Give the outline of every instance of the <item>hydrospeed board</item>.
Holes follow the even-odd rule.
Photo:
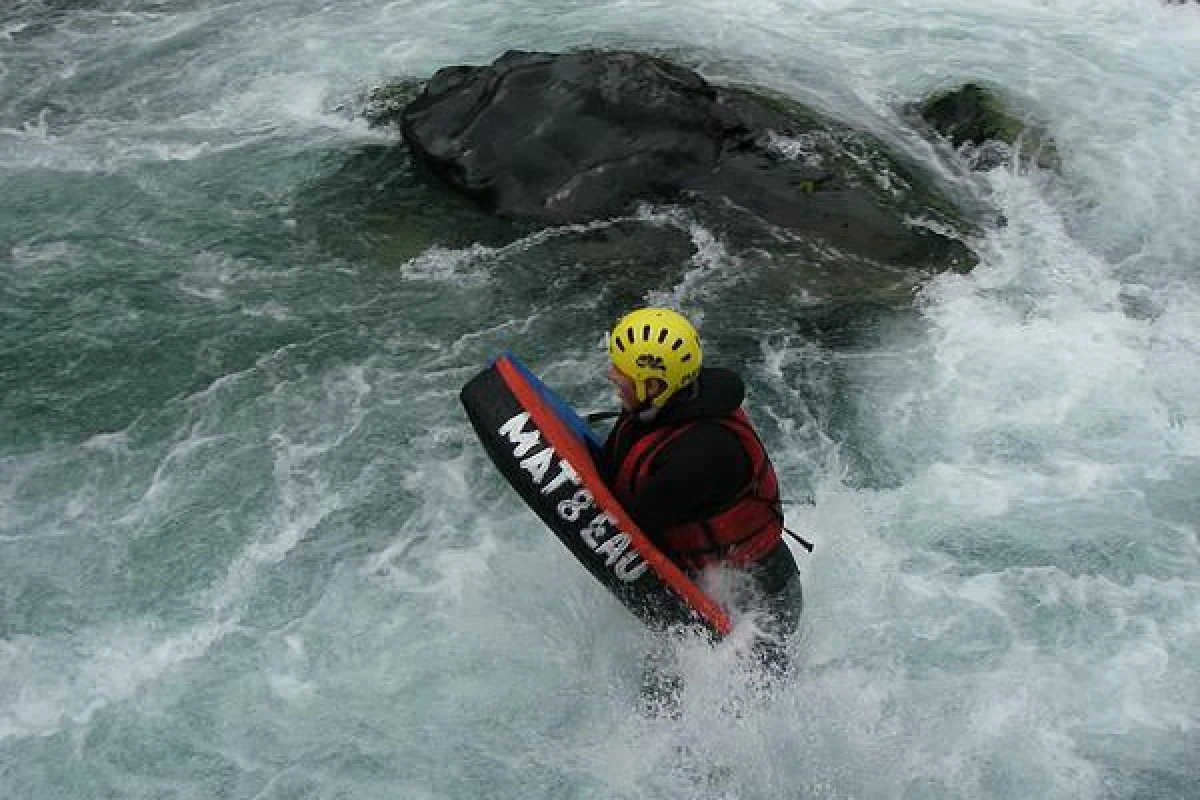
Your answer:
[[[603,480],[591,454],[600,445],[576,412],[509,353],[498,357],[463,387],[460,397],[473,427],[492,461],[516,491],[586,569],[642,620],[655,627],[665,624],[699,624],[719,639],[732,627],[727,613],[651,543],[623,509]]]

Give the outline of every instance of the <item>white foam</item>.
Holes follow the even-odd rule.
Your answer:
[[[21,681],[10,683],[6,691],[0,691],[0,739],[51,736],[63,731],[85,729],[96,712],[134,700],[143,687],[158,680],[178,666],[203,656],[229,629],[221,625],[202,625],[163,636],[155,620],[132,620],[110,627],[86,632],[70,637],[19,637],[10,641],[0,641],[0,672],[21,676]]]
[[[401,268],[404,274],[411,279],[442,283],[476,286],[485,284],[490,277],[487,260],[495,255],[495,249],[478,244],[466,248],[457,250],[436,246],[431,247],[405,263]]]
[[[739,275],[740,260],[730,254],[724,242],[692,217],[684,208],[670,206],[664,207],[643,206],[638,209],[637,219],[659,226],[675,228],[688,235],[693,245],[693,254],[690,260],[690,267],[675,286],[663,289],[653,289],[647,292],[645,298],[647,305],[660,305],[683,310],[699,329],[703,323],[702,303],[737,282]]]

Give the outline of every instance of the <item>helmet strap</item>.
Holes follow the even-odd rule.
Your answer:
[[[648,404],[661,405],[663,401],[658,400],[669,391],[668,386],[665,381],[655,377],[650,377],[639,382],[638,389],[639,400],[643,403]],[[661,391],[651,396],[650,387],[652,381],[655,381],[661,387]]]
[[[633,412],[639,421],[644,422],[649,422],[657,416],[662,409],[655,406],[647,401],[640,407]]]

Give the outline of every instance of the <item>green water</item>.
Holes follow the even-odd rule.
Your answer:
[[[1197,521],[1200,306],[1195,280],[1200,99],[1185,80],[1195,72],[1200,14],[1150,3],[855,3],[523,3],[27,2],[0,10],[0,771],[8,798],[57,798],[1178,798],[1194,796],[1200,650]],[[961,79],[994,80],[1047,123],[1065,160],[1062,174],[991,172],[963,187],[999,207],[1009,224],[984,231],[976,270],[864,298],[864,282],[798,244],[751,242],[679,208],[653,207],[590,226],[539,231],[489,219],[417,177],[389,132],[369,129],[357,114],[369,89],[387,78],[421,79],[442,64],[486,61],[510,46],[554,49],[585,44],[666,49],[718,75],[768,85],[861,124],[936,170],[947,163],[890,109]],[[768,695],[737,663],[737,648],[678,644],[688,683],[681,720],[647,720],[636,713],[644,633],[570,558],[492,470],[458,407],[457,390],[494,352],[511,347],[582,410],[611,406],[602,346],[605,327],[631,304],[675,303],[699,320],[709,360],[738,366],[791,505],[788,521],[818,543],[805,571],[805,625],[790,644],[798,678]]]

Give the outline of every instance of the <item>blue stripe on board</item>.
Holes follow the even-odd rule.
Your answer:
[[[510,351],[504,351],[498,358],[506,356],[555,411],[562,420],[581,438],[593,449],[599,449],[602,444],[587,424],[569,404],[528,369],[521,360]]]

